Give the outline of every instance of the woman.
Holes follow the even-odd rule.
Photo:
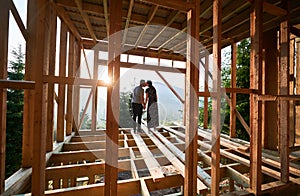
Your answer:
[[[147,126],[150,130],[150,128],[155,128],[159,125],[158,114],[157,96],[156,90],[154,86],[152,85],[152,81],[148,80],[147,83],[148,88],[146,90],[146,95],[147,113]]]

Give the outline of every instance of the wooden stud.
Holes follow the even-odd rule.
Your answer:
[[[235,114],[236,106],[236,93],[231,93],[230,111],[230,136],[231,138],[235,138],[236,136],[236,112]],[[237,44],[235,43],[231,45],[231,88],[236,88],[236,77],[237,53]]]
[[[0,24],[1,27],[0,32],[0,66],[1,64],[0,73],[0,79],[7,79],[7,74],[8,52],[8,42],[9,20],[9,2],[7,1],[1,1],[0,4],[0,19],[1,17]],[[4,192],[5,188],[5,166],[6,144],[6,119],[7,103],[6,105],[7,97],[7,89],[1,88],[0,91],[0,110],[1,108],[0,117],[0,194]]]
[[[107,89],[107,109],[106,126],[107,130],[106,135],[107,135],[106,142],[106,153],[107,155],[105,161],[105,189],[104,191],[107,196],[113,195],[117,195],[117,175],[118,145],[119,109],[119,89],[120,67],[121,41],[122,19],[122,0],[110,0],[109,3],[110,23],[110,27],[109,34],[115,36],[109,36],[109,46],[108,55],[109,59],[108,68],[108,76],[112,82]]]
[[[47,141],[46,148],[47,152],[49,152],[53,150],[53,146],[54,138],[53,134],[54,126],[54,84],[52,83],[48,83],[48,95],[47,112],[48,110],[47,119],[47,138],[46,143]],[[47,73],[51,76],[55,75],[56,53],[56,44],[57,24],[57,19],[56,10],[53,3],[51,3],[50,14],[50,34],[51,38],[50,45],[49,68],[49,73]]]
[[[300,94],[300,40],[297,40],[296,45],[296,52],[297,50],[296,57],[296,82],[295,80],[296,86],[296,94]],[[296,114],[295,132],[295,142],[296,144],[300,144],[300,106],[298,105],[297,105],[295,110]]]
[[[212,148],[211,152],[212,162],[211,176],[212,180],[211,193],[213,195],[219,195],[220,170],[220,146],[221,120],[220,116],[221,102],[221,40],[221,36],[222,20],[221,22],[222,14],[222,0],[214,0],[213,3],[213,27],[214,25],[213,32],[213,73],[213,90],[216,94],[216,96],[212,98]]]
[[[66,117],[66,136],[71,135],[72,131],[73,119],[73,86],[72,84],[68,84],[67,89],[67,98]],[[75,37],[72,35],[74,34],[69,33],[69,47],[68,73],[68,77],[74,77],[75,63]]]
[[[65,97],[66,85],[64,84],[59,84],[58,95],[59,100],[58,104],[57,119],[57,142],[61,142],[64,141],[65,133]],[[62,20],[61,24],[60,35],[60,45],[59,64],[59,76],[65,77],[66,75],[66,71],[67,41],[67,36],[68,28],[66,24]]]
[[[206,129],[208,128],[208,121],[209,117],[208,108],[208,97],[204,97],[204,115],[203,124],[203,128]],[[209,56],[207,56],[209,55],[205,56],[205,82],[204,80],[205,84],[205,91],[206,93],[209,92],[208,83],[209,78],[208,80],[209,64]]]
[[[199,28],[200,24],[199,20],[200,10],[200,1],[198,0],[193,1],[195,8],[187,12],[187,30],[188,34],[187,41],[187,58],[186,81],[185,109],[186,125],[186,134],[185,143],[186,147],[185,156],[185,162],[184,195],[195,195],[197,191],[197,162],[198,164],[197,155],[197,137],[198,115],[198,98],[197,93],[199,90],[199,71],[198,67],[199,63]]]
[[[263,56],[264,54],[263,63],[263,75],[264,80],[262,81],[263,85],[263,94],[278,94],[278,60],[277,39],[278,41],[277,34],[277,29],[273,29],[263,33],[263,47],[264,51]],[[278,142],[278,126],[276,122],[278,118],[277,102],[262,102],[263,106],[262,123],[262,140],[264,148],[273,150],[277,150]]]
[[[45,177],[46,155],[46,120],[45,116],[47,116],[46,112],[46,104],[47,90],[46,86],[43,81],[43,75],[46,75],[48,72],[49,48],[50,50],[49,35],[50,30],[49,27],[49,18],[47,9],[51,9],[50,8],[49,2],[45,0],[28,0],[28,13],[31,13],[28,18],[28,38],[32,39],[32,44],[28,50],[31,54],[30,57],[31,59],[29,64],[32,68],[32,76],[36,83],[35,87],[34,98],[34,124],[32,132],[33,132],[33,140],[32,147],[33,151],[32,172],[32,184],[31,189],[32,195],[44,195],[45,185]]]
[[[92,103],[92,120],[91,129],[92,131],[96,131],[97,121],[97,111],[98,103],[97,105],[98,99],[98,87],[99,86],[95,85],[91,87],[95,90],[93,92]],[[99,50],[95,49],[94,52],[94,63],[93,74],[93,78],[94,80],[98,80],[98,70]]]
[[[285,183],[289,182],[289,101],[279,101],[279,145],[281,165],[281,181]],[[290,27],[289,15],[285,16],[285,20],[280,23],[280,51],[279,84],[279,95],[289,95],[289,70],[290,58],[289,60],[290,54],[289,55],[290,47],[290,40],[289,25]],[[282,1],[285,8],[289,8],[286,1]]]
[[[257,95],[253,94],[250,94],[250,127],[251,131],[250,138],[250,184],[251,191],[256,195],[259,195],[261,191],[262,177],[262,152],[261,113],[261,102],[257,102]],[[250,88],[255,89],[261,92],[262,88],[261,74],[262,64],[262,30],[263,19],[262,21],[263,8],[262,1],[256,0],[252,3],[250,18],[250,34],[251,40],[250,63]]]

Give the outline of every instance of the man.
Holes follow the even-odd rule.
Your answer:
[[[140,85],[134,88],[132,96],[132,101],[133,119],[133,127],[135,134],[136,132],[136,125],[137,125],[137,129],[138,132],[141,132],[141,122],[143,109],[145,109],[144,92],[143,86],[144,88],[146,85],[145,80],[140,80]],[[136,123],[136,117],[138,120],[138,124],[137,124]]]

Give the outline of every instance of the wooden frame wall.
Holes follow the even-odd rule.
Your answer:
[[[0,24],[1,27],[0,32],[0,79],[2,79],[6,80],[7,78],[7,66],[8,58],[7,60],[8,50],[8,41],[9,19],[9,2],[7,1],[1,1],[0,4],[0,19],[1,17]],[[7,93],[5,88],[1,88],[0,91],[0,106],[1,110],[0,115],[0,194],[4,192],[5,186],[5,165],[6,143],[6,107]]]

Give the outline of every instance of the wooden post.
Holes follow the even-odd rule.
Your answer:
[[[258,95],[254,94],[250,94],[250,151],[250,187],[252,191],[255,195],[259,195],[261,193],[262,175],[261,167],[262,165],[262,152],[261,113],[261,102],[258,102],[257,100]],[[262,76],[262,24],[263,22],[262,17],[263,5],[261,0],[256,0],[252,2],[250,18],[250,34],[251,40],[250,63],[250,89],[257,89],[260,93],[262,89],[261,74]]]
[[[208,128],[208,120],[209,116],[208,109],[208,97],[204,97],[204,115],[203,124],[203,128],[206,129]],[[207,54],[205,57],[205,82],[204,80],[205,84],[205,92],[207,93],[209,91],[208,84],[208,80],[209,64],[209,57]]]
[[[230,111],[230,136],[231,138],[235,138],[236,136],[236,111],[235,113],[236,107],[236,93],[231,93]],[[237,47],[236,43],[235,43],[231,45],[231,86],[232,88],[236,88],[236,71],[237,51]]]
[[[67,89],[67,99],[66,118],[66,136],[71,135],[72,131],[73,119],[73,85],[68,84]],[[75,62],[75,38],[73,34],[71,33],[69,33],[69,44],[68,71],[68,77],[72,77],[74,76]]]
[[[50,32],[49,25],[48,16],[49,12],[46,10],[50,8],[49,1],[45,0],[28,0],[28,13],[30,13],[28,19],[28,37],[33,41],[29,47],[27,44],[27,51],[31,53],[29,57],[32,74],[32,78],[35,82],[34,101],[35,99],[34,109],[34,113],[33,140],[32,146],[33,150],[32,173],[32,185],[31,187],[32,195],[44,195],[45,186],[46,146],[46,131],[47,133],[46,124],[47,114],[46,107],[47,89],[45,83],[44,85],[43,76],[48,74],[49,50],[50,46],[49,41],[46,34]]]
[[[187,30],[188,34],[187,47],[187,56],[186,81],[185,114],[186,118],[185,143],[185,167],[184,190],[184,195],[196,195],[197,191],[197,166],[198,162],[197,157],[197,143],[198,113],[198,98],[197,93],[199,90],[199,50],[199,28],[200,24],[199,20],[200,8],[200,0],[196,0],[192,2],[195,3],[195,8],[187,12]]]
[[[95,84],[96,85],[91,88],[95,88],[92,100],[92,131],[96,131],[97,121],[97,111],[98,89],[97,85]],[[98,64],[99,54],[99,50],[96,48],[94,51],[94,61],[93,78],[94,80],[98,80]]]
[[[50,45],[49,67],[49,76],[53,76],[55,75],[56,53],[56,43],[57,23],[57,19],[56,10],[54,6],[55,5],[51,3],[50,9],[50,40],[51,38]],[[48,83],[48,97],[47,112],[48,110],[47,119],[47,141],[46,139],[47,145],[46,149],[48,153],[49,152],[53,150],[53,144],[54,140],[53,138],[54,120],[54,100],[55,102],[54,95],[54,83]]]
[[[296,45],[297,50],[296,58],[297,56],[296,61],[296,94],[299,95],[300,93],[300,40],[297,40]],[[300,105],[298,104],[297,103],[296,110],[296,116],[295,133],[295,142],[296,144],[300,144]]]
[[[289,101],[280,100],[279,105],[279,143],[281,167],[281,181],[285,183],[289,182]],[[287,15],[284,21],[281,22],[280,27],[280,70],[279,68],[280,73],[279,80],[279,95],[289,95],[289,61],[290,53],[289,55],[290,43],[290,35],[289,31],[290,27],[289,22],[289,15]],[[285,8],[287,8],[287,1],[282,1]]]
[[[77,84],[76,83],[74,87],[73,102],[73,128],[75,132],[76,135],[78,135],[79,127],[79,115],[80,97],[80,86]],[[80,77],[80,73],[81,55],[81,49],[79,41],[75,41],[75,65],[74,76],[76,77]]]
[[[117,195],[118,159],[118,154],[119,116],[119,103],[120,99],[119,90],[120,66],[121,39],[122,21],[122,4],[122,0],[110,0],[109,4],[110,22],[109,34],[108,55],[109,59],[108,70],[108,75],[111,80],[110,84],[107,88],[107,103],[106,132],[106,147],[105,170],[105,196],[112,196]]]
[[[212,166],[211,173],[211,194],[215,196],[219,194],[220,170],[220,148],[221,118],[220,114],[221,106],[221,44],[222,20],[221,22],[222,14],[222,0],[214,0],[213,3],[213,62],[213,90],[216,95],[212,99],[212,146],[211,153],[212,161],[211,168]]]
[[[64,127],[65,121],[65,84],[59,84],[58,95],[58,102],[57,121],[57,142],[62,142],[64,141],[65,131]],[[60,37],[60,46],[59,65],[59,76],[64,77],[66,76],[66,66],[67,38],[67,34],[68,28],[66,24],[62,20],[61,24]]]
[[[295,78],[294,80],[295,74],[295,60],[294,62],[295,54],[295,39],[291,40],[290,41],[290,46],[289,55],[290,55],[289,59],[290,64],[289,65],[289,75],[293,76],[293,80],[289,80],[289,95],[295,95],[294,91],[295,87]],[[295,109],[295,101],[291,100],[289,103],[289,147],[293,147],[295,142],[295,114],[296,116]]]
[[[272,29],[263,33],[263,43],[264,55],[263,62],[264,66],[263,70],[264,74],[264,78],[263,85],[265,94],[278,94],[278,62],[277,39],[278,41],[277,34],[277,29]],[[263,102],[262,129],[262,144],[264,148],[273,150],[277,150],[278,142],[278,126],[276,122],[278,118],[278,113],[277,102]]]
[[[9,2],[7,1],[1,1],[0,4],[0,19],[1,17],[0,24],[1,27],[0,30],[0,79],[6,80],[7,78],[7,65],[8,61],[7,57],[8,53],[8,42],[9,20]],[[1,108],[0,117],[0,194],[4,192],[5,188],[5,164],[6,144],[6,116],[7,106],[6,102],[7,98],[7,89],[0,89],[0,110]]]

